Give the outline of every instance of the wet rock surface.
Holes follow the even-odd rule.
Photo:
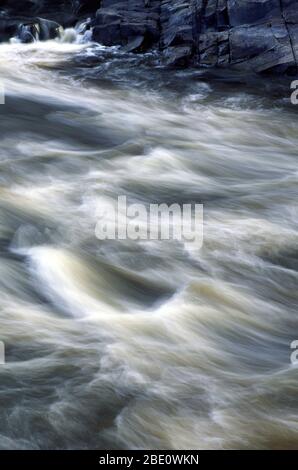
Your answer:
[[[107,46],[120,45],[127,51],[143,52],[153,49],[161,50],[164,63],[171,66],[201,65],[205,66],[232,67],[255,72],[297,72],[298,54],[298,0],[102,0],[94,1],[90,0],[18,1],[6,0],[0,10],[0,38],[5,41],[31,18],[24,40],[29,40],[35,27],[37,17],[42,17],[65,26],[71,26],[85,17],[92,16],[93,39]]]
[[[100,1],[86,0],[3,0],[0,5],[0,42],[7,41],[13,37],[17,37],[23,42],[31,42],[37,39],[42,40],[52,39],[58,35],[60,24],[64,27],[71,27],[83,19],[93,14],[100,5]]]
[[[101,8],[97,12],[93,38],[107,45],[118,43],[125,45],[133,42],[138,38],[136,49],[156,47],[163,51],[164,61],[170,65],[183,65],[228,66],[260,72],[276,70],[283,71],[296,68],[298,53],[298,4],[297,0],[186,0],[102,0]]]

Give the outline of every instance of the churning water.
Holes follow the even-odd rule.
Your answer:
[[[0,340],[6,344],[6,365],[0,367],[0,445],[2,449],[93,448],[192,449],[223,448],[294,448],[298,446],[298,369],[290,363],[290,343],[298,338],[297,295],[298,238],[297,167],[298,138],[295,107],[289,103],[290,84],[267,79],[248,80],[247,76],[198,70],[163,70],[154,55],[131,55],[114,48],[107,49],[97,45],[53,41],[42,43],[0,45],[0,75],[6,91],[6,104],[0,107]],[[103,197],[115,198],[125,194],[130,202],[155,203],[204,203],[204,244],[201,250],[176,241],[99,241],[95,236],[97,202]],[[64,37],[73,39],[73,31]]]

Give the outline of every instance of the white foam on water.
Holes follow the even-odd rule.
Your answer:
[[[138,61],[141,85],[127,87],[135,68],[124,68],[122,52],[83,42],[79,31],[65,30],[60,39],[41,43],[0,45],[0,72],[7,96],[6,105],[0,108],[3,134],[0,144],[0,323],[0,339],[9,345],[10,356],[0,375],[12,381],[4,392],[0,412],[10,417],[3,427],[1,445],[8,448],[65,447],[84,448],[111,445],[121,448],[243,448],[294,447],[297,443],[297,370],[290,365],[290,344],[296,331],[297,273],[295,266],[297,247],[297,132],[290,113],[265,106],[265,98],[241,91],[235,96],[223,88],[219,94],[215,83],[194,83],[188,92],[183,92],[188,82],[177,73],[177,89],[171,94],[173,73],[159,76],[168,86],[156,89]],[[126,194],[130,202],[196,202],[205,204],[205,241],[202,250],[192,249],[185,243],[129,240],[101,243],[95,237],[97,203]],[[80,58],[95,60],[96,80],[83,81]],[[120,69],[111,86],[101,83],[118,59]],[[19,438],[11,442],[11,430],[19,429]],[[109,60],[101,62],[100,52],[112,54]],[[20,392],[29,399],[19,402]],[[36,422],[40,433],[36,441]]]

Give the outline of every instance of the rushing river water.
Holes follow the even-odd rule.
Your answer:
[[[210,72],[206,70],[163,70],[154,55],[137,56],[90,44],[54,42],[0,45],[0,77],[6,92],[6,104],[0,107],[0,339],[6,345],[6,365],[0,367],[0,447],[4,449],[89,448],[195,449],[220,448],[298,448],[298,369],[290,363],[290,343],[298,338],[297,299],[298,236],[297,171],[298,134],[296,108],[289,103],[289,80],[285,83],[270,79],[248,80],[245,75]],[[204,203],[204,244],[201,250],[178,241],[99,241],[95,236],[97,204],[103,196],[115,198],[125,194],[130,202],[157,203]]]

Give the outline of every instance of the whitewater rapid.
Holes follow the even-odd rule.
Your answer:
[[[296,108],[289,103],[289,83],[200,70],[163,70],[154,54],[141,56],[78,41],[74,33],[68,32],[71,43],[61,40],[30,44],[0,44],[0,78],[5,90],[5,105],[0,105],[0,339],[6,346],[6,364],[0,367],[0,449],[72,449],[76,448],[167,449],[298,448],[298,369],[290,363],[290,343],[298,338],[297,299],[298,224],[297,187],[298,180],[297,161],[298,138]],[[95,235],[97,205],[103,196],[115,198],[125,194],[130,202],[155,203],[204,203],[204,244],[201,250],[178,241],[99,241]]]

